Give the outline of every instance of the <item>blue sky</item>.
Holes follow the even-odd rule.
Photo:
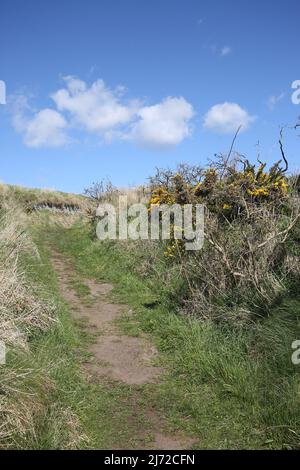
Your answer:
[[[279,126],[295,124],[300,113],[300,106],[291,102],[291,83],[300,79],[299,38],[300,3],[296,0],[212,0],[208,1],[184,0],[2,0],[0,8],[0,80],[5,81],[7,89],[7,105],[0,105],[0,181],[34,187],[44,187],[79,192],[93,181],[108,176],[118,186],[136,185],[144,182],[156,166],[167,167],[182,161],[203,164],[216,153],[228,150],[238,124],[243,124],[235,149],[255,160],[259,140],[262,158],[269,163],[279,158],[278,140]],[[285,143],[291,169],[299,169],[300,139],[294,131],[286,130]]]

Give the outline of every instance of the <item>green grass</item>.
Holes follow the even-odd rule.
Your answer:
[[[102,242],[92,240],[88,228],[78,223],[71,228],[53,227],[43,227],[40,231],[43,241],[51,244],[73,262],[78,279],[94,278],[100,281],[108,281],[114,283],[113,299],[126,303],[134,310],[134,315],[121,318],[119,323],[124,332],[136,336],[144,332],[149,333],[160,352],[161,362],[166,371],[166,378],[161,384],[144,386],[136,390],[111,384],[103,388],[100,403],[92,397],[95,390],[89,390],[89,402],[94,403],[79,411],[90,434],[95,436],[93,442],[113,443],[116,434],[120,433],[120,421],[125,432],[124,439],[126,442],[126,425],[128,405],[112,427],[110,419],[119,410],[115,410],[116,402],[138,400],[141,416],[144,409],[152,407],[167,417],[169,429],[180,429],[196,437],[195,448],[296,448],[300,446],[299,371],[291,362],[291,342],[300,337],[299,316],[299,301],[287,301],[263,322],[246,330],[232,331],[227,327],[181,317],[169,308],[164,300],[164,293],[159,284],[159,276],[141,277],[134,268],[142,262],[138,250],[128,250],[122,245],[112,241]],[[68,355],[78,340],[67,315],[61,336],[68,335],[70,344],[64,354]],[[111,417],[104,422],[102,436],[97,436],[99,431],[93,422],[103,414]],[[67,373],[66,382],[70,381],[69,392],[75,386]],[[79,390],[79,397],[83,400],[83,393]],[[158,272],[166,267],[157,266]],[[50,344],[47,349],[56,350]],[[67,392],[64,399],[70,398]],[[94,407],[101,407],[95,411]]]
[[[59,191],[53,191],[38,189],[27,188],[25,187],[13,185],[0,184],[0,199],[14,200],[14,202],[31,209],[37,204],[51,207],[66,208],[78,208],[83,209],[91,206],[89,199],[83,195],[67,193]]]
[[[37,260],[27,256],[23,258],[22,262],[30,278],[44,288],[40,294],[51,298],[57,306],[56,314],[58,321],[48,332],[31,339],[31,355],[27,357],[28,367],[49,371],[51,383],[43,397],[43,412],[37,416],[36,431],[36,439],[18,439],[18,447],[34,449],[57,449],[74,447],[74,441],[79,448],[89,448],[102,449],[138,447],[142,444],[140,440],[140,431],[149,428],[149,423],[137,390],[125,385],[109,382],[104,380],[99,383],[92,383],[85,378],[81,365],[88,358],[87,345],[93,339],[84,333],[79,323],[73,321],[67,306],[60,295],[56,277],[49,260],[49,250],[44,241],[44,234],[34,228],[33,233],[38,245],[41,259]],[[84,296],[85,292],[77,278],[74,286],[78,288],[80,295]],[[74,416],[75,425],[69,420]]]

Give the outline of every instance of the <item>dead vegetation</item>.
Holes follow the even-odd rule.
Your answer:
[[[34,375],[34,383],[39,379],[45,388],[49,382],[46,376],[39,377],[29,368],[25,367],[21,358],[26,354],[30,354],[29,338],[39,331],[45,331],[54,320],[54,307],[40,300],[35,289],[28,282],[24,274],[20,269],[18,260],[22,253],[29,252],[37,257],[37,250],[26,234],[25,216],[21,209],[12,201],[7,200],[2,206],[0,219],[0,341],[5,345],[7,353],[7,362],[9,357],[14,356],[15,360],[12,364],[0,366],[1,383],[0,387],[1,391],[0,412],[1,421],[0,434],[1,445],[6,447],[14,444],[14,439],[17,435],[34,434],[34,416],[38,411],[40,407],[37,390],[30,390],[30,378]]]
[[[23,256],[39,257],[38,251],[27,232],[28,216],[22,207],[6,192],[5,198],[1,197],[0,221],[0,344],[6,351],[6,363],[0,365],[0,448],[4,449],[13,448],[32,448],[38,445],[40,424],[47,415],[54,413],[53,406],[49,400],[49,396],[54,392],[56,386],[50,374],[53,364],[40,364],[31,348],[31,340],[48,331],[57,324],[56,305],[43,290],[41,286],[30,281],[20,262]],[[47,418],[47,424],[60,426],[63,418],[64,422],[64,443],[61,433],[56,436],[62,441],[57,443],[57,447],[73,448],[78,446],[83,435],[78,431],[79,425],[78,418],[71,409],[65,409],[57,404],[55,413],[61,417],[56,424],[51,420]],[[55,436],[56,430],[51,432]]]
[[[218,158],[207,168],[181,166],[175,172],[159,170],[151,180],[151,196],[148,207],[177,204],[203,204],[205,208],[205,247],[199,251],[191,253],[186,252],[180,240],[172,238],[166,245],[165,254],[172,266],[169,272],[165,275],[167,285],[174,269],[181,273],[185,294],[180,290],[180,301],[183,312],[205,319],[226,320],[235,323],[252,321],[255,315],[262,316],[267,315],[271,308],[290,292],[300,279],[299,263],[300,259],[299,239],[300,235],[300,203],[296,177],[286,176],[287,163],[281,141],[282,161],[277,162],[269,169],[259,160],[258,165],[252,164],[245,158],[236,154]],[[170,296],[178,295],[175,291]]]
[[[19,204],[27,213],[44,210],[55,212],[55,213],[62,212],[67,215],[75,213],[83,214],[91,208],[91,202],[89,198],[85,196],[44,189],[30,189],[19,186],[8,185],[0,184],[0,201],[13,200]]]

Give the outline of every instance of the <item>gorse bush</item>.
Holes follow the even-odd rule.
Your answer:
[[[195,252],[185,252],[182,240],[176,238],[176,226],[166,247],[165,254],[181,273],[181,281],[171,293],[172,299],[178,293],[178,299],[184,312],[202,317],[237,322],[251,321],[253,317],[266,315],[272,306],[280,301],[283,296],[293,289],[299,279],[299,255],[300,215],[299,194],[294,179],[286,176],[287,164],[282,168],[279,161],[268,170],[265,164],[251,165],[248,160],[236,157],[228,161],[216,161],[207,169],[191,167],[190,172],[186,164],[175,172],[158,170],[156,175],[150,180],[151,192],[149,207],[154,206],[178,204],[203,204],[205,208],[205,242],[202,250]],[[166,273],[166,282],[171,277]]]
[[[170,240],[90,240],[90,244],[84,245],[84,253],[79,262],[88,273],[94,264],[95,272],[117,284],[137,312],[130,327],[130,318],[123,319],[126,331],[135,330],[141,321],[143,331],[152,334],[172,370],[170,388],[165,387],[164,402],[169,410],[177,406],[190,418],[205,445],[209,448],[299,448],[299,370],[292,360],[292,342],[299,338],[300,224],[299,177],[287,176],[287,162],[278,162],[269,168],[260,161],[255,165],[237,155],[232,158],[218,159],[207,168],[180,164],[175,171],[159,169],[150,179],[148,205],[149,217],[156,207],[172,218]],[[203,249],[194,252],[185,250],[184,230],[175,224],[176,219],[170,208],[174,204],[203,204],[205,209],[205,232]],[[74,227],[73,244],[77,249],[80,230],[87,233],[86,228]]]
[[[217,162],[207,169],[196,168],[185,165],[179,165],[176,172],[166,171],[158,169],[156,175],[150,179],[151,193],[149,204],[155,205],[168,204],[204,203],[211,212],[222,214],[227,218],[231,216],[239,216],[248,209],[248,204],[256,205],[265,204],[276,206],[282,204],[289,191],[289,184],[285,174],[287,167],[280,167],[280,162],[276,163],[266,172],[266,164],[260,163],[259,167],[250,164],[247,159],[236,158],[231,161]]]

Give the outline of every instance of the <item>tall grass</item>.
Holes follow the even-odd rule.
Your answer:
[[[67,403],[63,403],[58,392],[58,384],[54,372],[58,366],[54,361],[56,342],[52,342],[52,351],[44,348],[50,337],[57,338],[57,330],[61,329],[59,314],[61,308],[52,293],[47,291],[40,279],[34,279],[30,271],[39,269],[41,262],[38,249],[29,234],[28,225],[28,216],[15,200],[9,196],[1,199],[0,222],[0,340],[6,349],[6,363],[0,365],[0,449],[19,448],[40,448],[43,441],[45,448],[76,448],[84,438],[76,412]],[[62,338],[56,340],[65,342],[67,338],[67,330]],[[62,365],[66,361],[61,356]]]
[[[45,377],[41,377],[40,371],[35,371],[30,367],[26,367],[27,359],[30,355],[29,338],[38,332],[47,330],[54,320],[53,307],[41,301],[21,270],[18,261],[20,256],[25,252],[37,255],[36,248],[28,237],[25,230],[25,217],[20,208],[11,204],[3,204],[0,217],[0,339],[8,349],[7,365],[0,366],[1,382],[0,380],[1,396],[0,409],[1,423],[0,434],[1,446],[9,446],[14,444],[17,435],[34,434],[34,416],[41,406],[39,397],[41,389],[46,388],[50,385],[49,380]]]

